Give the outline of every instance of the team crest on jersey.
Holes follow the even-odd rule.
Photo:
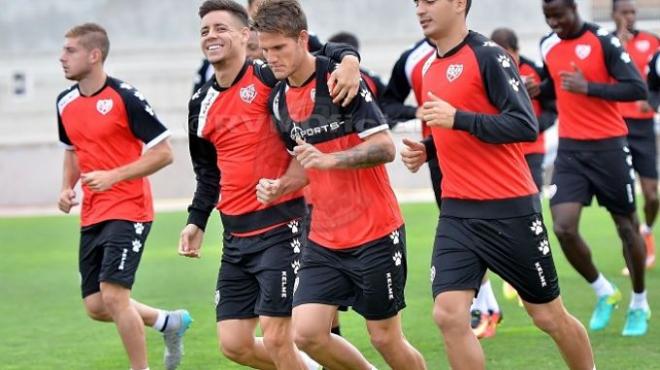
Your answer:
[[[587,58],[591,53],[592,49],[590,45],[584,44],[580,44],[576,46],[575,51],[576,54],[579,59],[583,60]]]
[[[253,83],[248,86],[240,89],[240,98],[246,103],[251,104],[256,97],[257,95],[256,89]]]
[[[446,73],[446,77],[449,82],[453,82],[455,80],[460,77],[463,71],[463,65],[461,64],[451,64],[447,69]]]
[[[96,107],[97,111],[103,115],[105,115],[110,112],[113,107],[113,100],[111,99],[104,99],[97,101]]]
[[[636,49],[641,52],[643,53],[648,51],[650,48],[650,42],[647,40],[638,40],[635,44]]]

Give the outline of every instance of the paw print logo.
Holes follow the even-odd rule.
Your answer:
[[[216,307],[219,303],[220,297],[220,292],[221,291],[217,290],[215,292],[214,303],[215,301],[215,305]]]
[[[501,64],[503,68],[509,68],[511,67],[511,63],[509,58],[505,55],[504,54],[500,54],[497,59],[500,64]]]
[[[515,92],[519,92],[520,88],[520,83],[517,79],[513,78],[512,77],[509,81],[509,83],[512,88]]]
[[[393,256],[393,260],[395,264],[395,266],[400,266],[402,262],[402,255],[401,251],[397,251]]]
[[[294,220],[290,222],[289,221],[288,226],[293,234],[297,234],[299,231],[299,222],[298,220]]]
[[[431,266],[430,273],[430,279],[431,283],[433,283],[436,275],[436,271],[435,266]]]
[[[138,235],[142,235],[142,234],[144,230],[144,224],[142,223],[135,223],[133,224],[135,232]]]
[[[290,244],[295,254],[299,254],[301,251],[301,244],[299,239],[298,238],[294,238],[291,242]]]
[[[297,259],[293,261],[291,265],[295,275],[296,274],[297,274],[301,264],[300,265],[300,261]],[[296,277],[296,282],[295,282],[297,285],[297,281],[298,279]],[[295,291],[295,288],[294,289]]]
[[[548,240],[544,240],[540,242],[538,248],[541,253],[545,256],[549,254],[550,252],[550,246]]]
[[[132,243],[132,247],[133,252],[138,253],[142,247],[142,243],[138,239],[134,239]]]
[[[400,235],[399,230],[395,230],[390,234],[390,238],[392,241],[394,245],[398,245],[400,241]]]
[[[542,220],[536,219],[532,224],[530,227],[531,231],[537,236],[542,234],[543,232],[543,225],[541,221]]]

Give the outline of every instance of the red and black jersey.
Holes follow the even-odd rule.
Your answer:
[[[213,78],[193,95],[189,104],[189,147],[197,182],[194,198],[189,208],[188,223],[205,229],[210,214],[215,207],[219,210],[225,232],[239,236],[248,236],[261,234],[291,220],[302,217],[306,211],[302,192],[294,192],[269,205],[264,205],[256,200],[255,187],[261,178],[281,178],[291,161],[269,116],[268,98],[277,80],[267,65],[257,61],[246,61],[241,71],[229,88],[221,88]],[[319,52],[339,61],[345,53],[358,55],[349,45],[328,43]]]
[[[145,146],[150,149],[171,135],[158,119],[142,94],[131,85],[111,77],[107,77],[104,86],[97,92],[90,96],[82,95],[77,84],[60,94],[57,99],[59,139],[66,149],[75,151],[81,173],[102,170],[111,170],[131,163],[139,159]],[[124,220],[138,222],[153,221],[153,211],[151,191],[148,179],[144,178],[121,181],[105,192],[93,192],[86,185],[82,186],[84,196],[81,212],[81,225],[87,226],[108,220]]]
[[[660,47],[660,39],[655,35],[647,32],[634,30],[632,37],[624,46],[631,58],[635,67],[645,80],[649,72],[649,62],[653,56],[654,52]],[[654,112],[642,112],[638,102],[628,102],[624,103],[619,103],[620,110],[624,118],[643,119],[652,119],[654,116]]]
[[[391,187],[385,166],[381,164],[373,167],[357,169],[308,170],[310,202],[314,205],[312,212],[309,239],[329,249],[345,249],[359,246],[387,235],[403,224],[397,201]],[[344,151],[359,145],[367,136],[389,129],[386,120],[365,84],[361,86],[359,94],[346,109],[332,103],[327,87],[327,78],[333,66],[326,58],[316,57],[316,73],[302,87],[291,87],[283,80],[275,89],[272,98],[273,115],[283,140],[290,151],[297,145],[295,139],[300,138],[313,145],[322,152],[329,153]]]
[[[277,179],[286,172],[291,159],[272,124],[268,108],[268,99],[273,86],[277,81],[268,66],[262,63],[247,61],[230,88],[221,88],[213,78],[194,94],[189,104],[189,140],[190,152],[198,184],[193,203],[189,209],[190,215],[189,222],[204,228],[210,212],[209,207],[215,206],[220,212],[224,230],[235,235],[246,236],[258,234],[305,215],[305,205],[300,191],[289,194],[268,205],[260,204],[255,195],[255,187],[261,178]]]
[[[404,103],[411,91],[414,93],[417,105],[421,105],[424,99],[422,99],[422,69],[427,59],[433,55],[435,49],[428,39],[422,39],[416,43],[399,57],[392,70],[388,84],[379,103],[386,116],[395,123],[415,119],[416,115],[417,107],[404,105]],[[430,135],[430,129],[422,122],[422,134],[424,138]]]
[[[646,88],[633,64],[629,54],[622,48],[619,40],[604,29],[586,22],[579,33],[564,40],[552,33],[541,41],[541,50],[548,76],[548,87],[553,89],[556,96],[559,116],[559,126],[560,148],[576,141],[590,141],[619,138],[627,135],[627,128],[618,108],[617,101],[638,101],[646,98]],[[572,93],[561,89],[560,73],[573,71],[573,63],[581,70],[588,83],[588,95]],[[618,141],[607,140],[619,146]]]
[[[523,143],[523,152],[525,155],[530,154],[545,154],[545,145],[544,132],[554,124],[557,116],[554,99],[538,97],[532,100],[532,107],[539,123],[539,135],[537,140],[532,143]],[[530,79],[539,84],[542,82],[543,70],[535,65],[530,59],[520,56],[519,69],[520,74],[523,79]]]
[[[436,54],[426,62],[423,72],[423,97],[430,92],[457,108],[453,129],[432,128],[432,134],[443,176],[442,185],[442,215],[447,216],[474,218],[494,218],[515,217],[539,212],[538,191],[534,183],[522,151],[522,141],[530,142],[537,139],[538,127],[524,84],[521,79],[516,65],[508,53],[484,36],[471,31],[462,42],[442,57]]]

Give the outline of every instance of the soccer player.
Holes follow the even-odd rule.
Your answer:
[[[315,57],[306,50],[308,35],[306,17],[297,0],[269,0],[260,5],[254,20],[264,54],[276,77],[283,80],[275,87],[272,102],[273,116],[287,148],[297,158],[292,162],[304,168],[309,184],[313,207],[308,243],[302,251],[301,265],[294,290],[293,322],[296,344],[327,368],[373,370],[372,366],[356,348],[342,337],[330,333],[331,324],[338,307],[351,307],[365,318],[371,341],[391,368],[413,370],[426,368],[422,355],[409,344],[402,333],[400,311],[406,306],[403,293],[406,277],[405,232],[397,201],[391,188],[384,164],[394,159],[395,149],[385,120],[366,85],[362,82],[359,96],[346,108],[331,102],[326,81],[335,64],[323,57]],[[277,178],[264,178],[257,188],[257,197],[266,203],[273,201],[286,192]]]
[[[188,312],[183,310],[169,312],[153,308],[131,299],[131,291],[153,219],[153,211],[150,184],[146,177],[172,162],[172,152],[168,140],[169,132],[158,119],[142,94],[130,85],[107,75],[104,70],[104,64],[109,52],[109,40],[105,29],[94,23],[86,23],[72,28],[67,32],[60,60],[66,78],[77,83],[57,96],[59,140],[65,148],[62,185],[58,205],[62,212],[67,213],[78,204],[74,188],[80,179],[84,196],[82,206],[79,257],[82,296],[87,313],[93,320],[115,323],[133,370],[148,369],[144,325],[148,325],[163,333],[166,347],[164,357],[166,369],[174,369],[179,365],[183,352],[182,338],[192,320]]]
[[[223,248],[216,288],[216,309],[217,331],[222,352],[234,362],[259,369],[307,369],[317,365],[302,356],[294,345],[290,325],[292,291],[301,245],[299,238],[301,231],[300,219],[306,211],[301,191],[295,192],[266,207],[258,201],[254,194],[258,179],[283,176],[289,180],[286,186],[296,189],[302,186],[293,176],[285,176],[291,160],[272,124],[267,103],[272,88],[277,81],[267,65],[246,59],[246,45],[249,37],[248,16],[244,6],[230,0],[208,0],[201,5],[199,15],[201,19],[200,46],[206,58],[216,69],[213,78],[194,94],[189,104],[189,148],[198,183],[186,225],[181,233],[180,254],[198,258],[208,218],[214,207],[219,209],[223,228]],[[342,83],[332,88],[347,90],[336,94],[340,102],[346,97],[350,98],[357,93],[359,74],[359,60],[353,54],[344,57],[344,62],[335,73],[340,76],[348,71],[347,81],[353,81],[354,85]],[[345,52],[352,53],[349,47],[328,45],[327,52],[338,60]],[[262,326],[263,338],[255,338],[256,325]]]
[[[629,55],[622,49],[619,39],[595,25],[581,21],[575,0],[544,0],[542,7],[547,23],[553,31],[541,41],[541,51],[547,73],[546,90],[556,95],[559,118],[559,144],[552,182],[557,191],[550,201],[555,233],[569,262],[591,285],[597,296],[597,303],[589,324],[591,331],[603,330],[609,323],[613,310],[622,299],[621,292],[598,271],[591,257],[591,251],[580,234],[578,228],[582,208],[590,204],[594,194],[600,205],[606,208],[612,216],[623,245],[623,252],[631,276],[633,292],[623,331],[625,336],[637,336],[646,334],[650,314],[644,282],[645,246],[640,234],[635,205],[634,174],[629,148],[626,142],[627,129],[616,101],[638,101],[646,98],[646,88]]]
[[[638,173],[644,199],[644,208],[645,222],[641,224],[640,231],[646,246],[646,269],[655,266],[655,243],[652,228],[658,213],[659,204],[658,197],[658,180],[656,135],[654,129],[654,116],[655,112],[647,100],[619,103],[620,110],[628,128],[627,138],[634,170]],[[615,33],[632,59],[633,63],[644,79],[646,79],[648,62],[660,45],[660,41],[656,35],[635,29],[637,11],[635,1],[631,0],[613,0],[612,16],[617,28]],[[623,269],[625,275],[629,274],[628,268]]]
[[[418,0],[416,13],[424,33],[437,47],[436,54],[424,65],[422,117],[431,128],[443,175],[442,207],[433,252],[431,271],[435,321],[442,332],[450,365],[454,369],[485,369],[484,353],[469,326],[469,307],[487,268],[516,288],[536,326],[552,336],[569,368],[591,370],[595,366],[586,330],[565,308],[560,297],[558,281],[544,224],[537,190],[524,157],[520,141],[536,141],[538,128],[529,99],[515,63],[507,52],[485,37],[467,29],[466,18],[471,4],[471,0]]]

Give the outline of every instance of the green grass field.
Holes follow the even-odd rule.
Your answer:
[[[129,369],[128,363],[113,325],[96,323],[86,317],[80,298],[77,268],[78,218],[70,217],[0,218],[0,369]],[[157,218],[147,243],[134,291],[135,298],[153,306],[169,308],[186,307],[196,320],[186,337],[186,354],[181,369],[240,369],[219,355],[216,343],[214,305],[214,291],[220,251],[217,216],[213,216],[200,261],[176,256],[178,234],[185,220],[184,213],[160,213]],[[599,369],[660,369],[660,319],[653,320],[648,336],[641,338],[625,338],[620,335],[630,291],[630,283],[619,273],[622,266],[621,247],[611,220],[604,210],[593,207],[585,210],[581,229],[592,248],[597,264],[605,275],[623,288],[626,304],[616,311],[613,321],[605,331],[590,335]],[[406,295],[408,306],[403,315],[406,336],[425,356],[430,369],[448,369],[441,337],[431,318],[429,262],[438,212],[433,204],[409,204],[403,206],[407,226],[409,265],[409,276]],[[504,319],[496,337],[483,341],[489,369],[560,369],[565,367],[551,340],[534,327],[522,309],[502,298],[499,279],[494,278],[494,286],[504,312]],[[552,243],[564,299],[568,309],[584,323],[588,321],[595,299],[591,289],[567,263],[554,237]],[[343,333],[380,369],[388,368],[370,345],[362,319],[351,311],[341,316]],[[147,329],[151,369],[161,369],[162,343],[159,334]],[[653,270],[647,276],[651,306],[660,300],[660,271]]]

